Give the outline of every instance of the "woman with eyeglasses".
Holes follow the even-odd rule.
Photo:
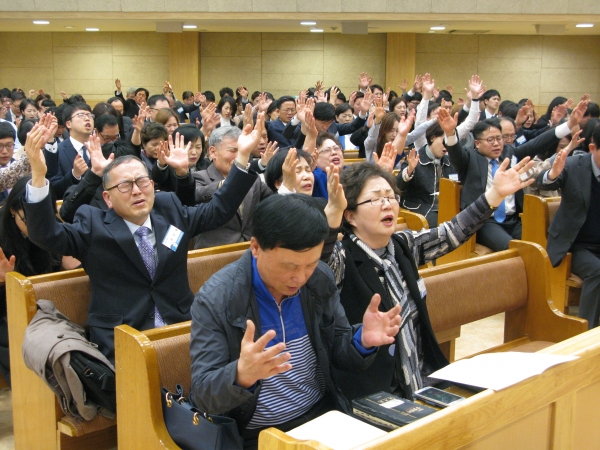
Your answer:
[[[505,160],[499,168],[491,188],[450,221],[431,229],[396,231],[400,197],[393,176],[376,165],[368,163],[354,164],[340,173],[340,181],[343,191],[335,195],[345,197],[345,201],[338,200],[335,205],[348,205],[338,213],[344,235],[342,241],[337,241],[329,259],[340,293],[340,299],[350,324],[359,324],[362,320],[362,313],[376,294],[381,297],[380,309],[388,311],[400,303],[402,320],[395,344],[379,347],[374,363],[366,371],[359,373],[337,371],[336,378],[345,396],[351,399],[381,391],[393,392],[401,397],[412,399],[414,391],[433,383],[427,376],[448,363],[438,345],[430,323],[426,305],[426,285],[419,276],[417,268],[451,251],[468,240],[489,217],[505,196],[531,183],[521,181],[520,175],[533,165],[526,159],[507,171],[509,159]]]
[[[15,271],[27,276],[39,275],[54,272],[65,269],[72,269],[79,266],[79,262],[72,258],[50,253],[40,248],[28,239],[27,222],[21,202],[25,194],[27,182],[31,180],[31,175],[22,178],[14,185],[3,206],[0,210],[1,215],[0,224],[0,372],[10,386],[10,366],[9,357],[5,278],[7,272]]]

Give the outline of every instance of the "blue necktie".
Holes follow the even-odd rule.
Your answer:
[[[505,202],[503,199],[500,205],[499,205],[497,209],[494,213],[494,217],[496,221],[500,223],[504,222],[506,218]],[[490,163],[492,167],[492,180],[495,176],[496,172],[498,168],[498,164],[497,160],[493,159],[490,162]]]
[[[141,256],[151,278],[153,279],[156,271],[156,257],[153,245],[148,240],[147,236],[151,230],[143,225],[136,230],[134,234],[138,236],[140,239],[138,246]],[[161,327],[166,325],[156,306],[155,305],[154,317],[155,327]]]
[[[83,158],[88,167],[91,167],[91,162],[89,157],[87,154],[87,150],[85,145],[83,146],[82,147],[82,152]]]

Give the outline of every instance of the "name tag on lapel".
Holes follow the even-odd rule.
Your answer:
[[[173,251],[176,251],[184,233],[180,230],[172,225],[170,225],[168,230],[162,242],[162,244]]]
[[[526,140],[525,136],[521,136],[516,140],[519,145],[525,144]]]
[[[511,167],[517,164],[518,162],[516,156],[513,155],[511,158]]]
[[[458,182],[459,180],[458,174],[449,174],[449,178],[451,181],[455,181]]]

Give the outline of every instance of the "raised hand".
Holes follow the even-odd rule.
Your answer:
[[[376,100],[375,105],[376,105],[375,110],[373,115],[375,116],[374,123],[377,124],[381,123],[382,119],[386,115],[386,111],[383,106],[383,102],[382,99],[378,99],[380,100]]]
[[[44,138],[45,132],[47,131],[43,125],[36,123],[27,135],[27,139],[25,145],[25,150],[32,169],[32,187],[41,187],[45,186],[45,177],[47,169],[43,149],[45,145]]]
[[[569,151],[565,151],[566,148],[559,152],[556,156],[552,166],[549,172],[547,177],[549,181],[554,181],[562,172],[565,166],[566,160],[569,154]]]
[[[317,80],[315,84],[315,92],[323,90],[323,81],[321,80]]]
[[[249,98],[248,97],[248,93],[249,93],[247,89],[245,89],[243,85],[240,85],[237,89],[237,93],[245,99]]]
[[[28,98],[33,100],[36,93],[35,89],[30,89],[28,93],[29,95],[29,97]]]
[[[354,108],[354,104],[356,99],[357,93],[356,91],[353,91],[350,95],[348,103],[350,103],[348,104]]]
[[[468,79],[468,91],[467,95],[471,95],[470,99],[474,98],[478,98],[479,93],[482,89],[483,83],[481,79],[478,75],[472,75],[470,79],[469,81]]]
[[[266,93],[262,92],[258,97],[258,110],[261,112],[266,112],[272,102],[272,100],[267,97]]]
[[[412,127],[415,117],[415,109],[413,109],[404,117],[400,119],[398,126],[398,135],[403,136],[405,139]]]
[[[419,160],[419,155],[416,149],[411,149],[407,157],[407,161],[408,165],[407,169],[407,173],[409,177],[413,174],[418,164]]]
[[[394,172],[393,171],[397,154],[397,150],[392,143],[385,143],[383,150],[380,158],[375,152],[373,155],[375,164],[379,165],[382,169],[390,173]]]
[[[404,78],[402,82],[398,87],[402,92],[402,93],[406,93],[407,91],[408,86],[408,82],[406,78]]]
[[[533,105],[530,100],[526,100],[528,101],[519,109],[515,122],[517,126],[517,129],[521,127],[523,123],[525,123],[528,119],[530,114],[533,110]]]
[[[589,102],[586,100],[581,100],[578,104],[572,111],[568,121],[568,125],[571,130],[576,126],[579,125],[580,121],[583,117],[587,108]]]
[[[552,126],[557,126],[560,122],[566,115],[567,111],[567,107],[565,102],[565,104],[561,104],[554,107],[551,114],[551,118],[550,121]]]
[[[437,87],[436,86],[433,90],[433,99],[437,99],[439,97],[440,89]]]
[[[454,118],[451,115],[446,109],[440,108],[438,112],[438,121],[440,125],[446,136],[451,136],[455,134],[455,130],[457,125],[458,115],[457,113]]]
[[[216,107],[215,103],[211,102],[210,101],[201,111],[201,115],[203,122],[210,119],[216,112]]]
[[[579,138],[583,130],[580,129],[580,130],[573,134],[571,140],[567,146],[562,150],[565,151],[569,154],[580,144],[585,141],[585,138]]]
[[[535,180],[524,177],[525,181],[520,177],[533,167],[535,161],[530,161],[530,157],[525,157],[517,164],[507,170],[510,161],[507,157],[498,168],[494,177],[491,188],[486,191],[485,195],[489,205],[492,207],[498,207],[502,201],[506,196],[514,193],[523,188],[532,184]]]
[[[118,79],[115,79],[115,84],[117,92],[121,92],[122,87],[120,79],[116,78]]]
[[[307,111],[314,112],[315,103],[315,99],[313,98],[308,98],[303,108],[301,109],[297,109],[296,117],[297,117],[299,121],[304,122],[305,120],[306,115]]]
[[[335,106],[335,101],[340,91],[339,90],[336,86],[332,86],[330,90],[329,102]]]
[[[435,87],[435,81],[428,72],[422,77],[422,86],[423,92],[422,92],[424,100],[428,100],[432,98],[434,89]]]
[[[255,326],[251,320],[247,320],[245,333],[241,342],[240,355],[237,364],[237,370],[235,383],[239,386],[247,389],[251,387],[258,381],[289,370],[293,367],[288,361],[292,358],[289,352],[282,353],[286,347],[284,343],[279,343],[268,348],[265,347],[276,335],[275,330],[269,330],[254,342]]]
[[[415,77],[415,78],[413,86],[413,92],[420,92],[422,88],[422,76],[417,74]]]
[[[347,206],[347,200],[344,193],[343,187],[339,181],[339,167],[331,164],[326,168],[327,178],[328,201],[324,211],[328,220],[329,228],[338,228],[341,223],[343,214]]]
[[[165,164],[171,167],[175,170],[177,176],[182,177],[188,173],[189,169],[189,159],[188,152],[191,145],[191,140],[186,146],[184,136],[180,136],[177,132],[174,141],[171,135],[168,136],[168,143],[164,142],[159,150],[159,162],[163,165]]]
[[[75,158],[73,164],[73,174],[77,179],[81,178],[85,173],[88,169],[88,166],[84,159],[78,154]]]
[[[266,167],[269,162],[272,158],[278,151],[279,149],[277,141],[272,141],[274,142],[268,142],[265,150],[261,157],[260,162],[263,167]]]
[[[67,99],[68,97],[67,93],[64,91],[60,91],[60,94],[63,99]]]
[[[247,125],[238,139],[238,150],[236,159],[241,165],[246,166],[248,162],[251,153],[257,146],[260,140],[262,130],[264,126],[265,113],[258,113],[256,123],[254,129]]]
[[[296,167],[299,162],[299,159],[297,159],[297,151],[295,148],[291,148],[288,152],[282,166],[282,184],[291,192],[295,192],[296,172]]]
[[[446,86],[446,90],[451,94],[449,95],[453,95],[453,85],[449,84]]]
[[[590,94],[584,93],[581,98],[581,101],[589,101],[591,97]]]
[[[134,116],[134,118],[132,119],[134,131],[138,133],[141,133],[141,131],[145,123],[145,115],[142,110],[140,110],[138,115]]]
[[[205,100],[206,102],[206,97],[200,92],[196,92],[194,96],[194,103],[204,104]]]
[[[253,127],[254,126],[253,115],[254,111],[253,106],[249,103],[247,103],[244,109],[243,118],[243,126],[249,125]]]
[[[0,283],[3,284],[5,283],[7,273],[13,271],[15,266],[16,258],[14,255],[7,259],[2,249],[0,247]]]
[[[399,326],[401,322],[400,309],[400,304],[386,312],[379,311],[379,306],[381,299],[380,294],[375,294],[372,298],[370,303],[363,317],[361,344],[365,349],[383,345],[392,344],[399,330]]]
[[[108,164],[114,160],[114,154],[109,155],[108,160],[104,156],[102,150],[99,136],[90,135],[89,140],[85,145],[86,145],[90,158],[91,165],[91,169],[94,174],[101,177],[105,168]]]
[[[369,76],[367,72],[362,72],[359,76],[359,88],[362,92],[368,89],[372,82],[372,78],[370,77]]]
[[[367,92],[365,92],[364,97],[355,102],[355,104],[363,115],[367,114],[371,105],[374,96],[370,90],[371,89],[367,89]]]

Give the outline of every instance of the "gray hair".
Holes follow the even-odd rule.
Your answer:
[[[232,139],[237,141],[242,132],[239,128],[232,126],[226,126],[224,127],[220,127],[214,130],[211,134],[209,140],[209,147],[219,147],[221,143],[224,139]]]
[[[127,96],[134,95],[135,95],[136,91],[138,88],[134,86],[133,86],[129,88],[128,89],[126,93]]]

